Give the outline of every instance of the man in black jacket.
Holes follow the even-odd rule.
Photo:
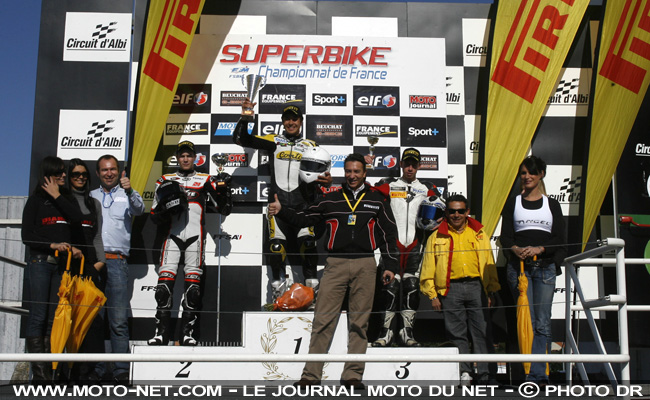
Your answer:
[[[274,202],[269,204],[268,213],[297,226],[310,226],[322,221],[327,225],[326,248],[329,253],[317,298],[309,350],[309,354],[323,354],[327,352],[337,324],[343,300],[349,288],[348,339],[348,354],[365,354],[368,343],[366,333],[374,296],[376,269],[374,251],[381,244],[385,270],[382,276],[385,285],[390,283],[398,269],[397,230],[387,195],[365,182],[366,164],[361,154],[350,154],[345,161],[345,182],[341,190],[329,193],[305,210],[298,212],[281,205],[276,196]],[[362,378],[365,366],[364,362],[346,362],[340,381],[346,387],[363,388]],[[324,362],[307,362],[297,386],[320,385]]]

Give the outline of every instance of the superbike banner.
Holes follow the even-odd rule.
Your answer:
[[[131,183],[136,191],[143,193],[165,125],[175,93],[204,4],[204,0],[160,0],[150,2],[142,61],[134,137],[131,176]]]
[[[551,94],[555,88],[565,59],[587,7],[589,0],[564,1],[559,0],[533,1],[523,0],[519,2],[511,1],[499,2],[492,48],[491,78],[489,84],[489,89],[486,128],[482,220],[489,235],[494,232],[502,209],[517,173],[517,169],[527,152],[536,129]]]
[[[585,205],[583,235],[583,248],[589,237],[610,183],[647,90],[650,79],[650,1],[646,0],[626,0],[607,2],[603,23],[594,101],[585,193]]]
[[[404,148],[414,146],[437,160],[435,167],[421,171],[419,178],[447,180],[447,125],[444,39],[419,38],[341,37],[309,35],[238,35],[198,34],[194,39],[169,120],[200,120],[199,114],[212,113],[209,129],[211,154],[232,152],[232,132],[241,113],[241,104],[246,95],[242,80],[245,75],[253,74],[262,76],[261,88],[255,100],[256,121],[248,129],[259,135],[282,134],[281,113],[286,103],[299,104],[304,112],[303,135],[325,147],[333,159],[333,177],[343,177],[342,159],[351,152],[370,153],[369,136],[380,138],[374,149],[375,166],[367,175],[376,178],[399,174],[399,159]],[[268,176],[268,158],[265,153],[255,152],[243,163],[226,165],[226,172],[236,176]],[[189,134],[177,132],[173,138],[165,139],[165,143],[197,139]],[[205,101],[188,103],[202,94]],[[209,173],[216,174],[216,168],[211,163]],[[235,153],[244,153],[238,145]]]

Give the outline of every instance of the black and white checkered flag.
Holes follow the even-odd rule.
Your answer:
[[[565,178],[563,182],[566,184],[560,187],[560,191],[565,191],[568,193],[572,193],[578,188],[580,188],[581,184],[581,177],[577,177],[574,181],[569,178]]]
[[[579,78],[574,78],[569,81],[561,80],[557,88],[556,89],[556,93],[560,93],[563,95],[569,94],[571,90],[575,89],[579,87]]]
[[[111,120],[107,120],[105,123],[101,124],[99,122],[95,122],[91,125],[92,129],[88,131],[87,135],[95,137],[95,138],[100,137],[106,132],[107,132],[113,129],[113,127],[109,126],[107,126],[115,121],[116,120],[112,119]]]
[[[110,33],[116,30],[115,28],[110,28],[113,26],[117,24],[117,22],[112,22],[107,25],[100,24],[96,26],[96,30],[92,35],[92,37],[98,39],[102,39],[106,37],[108,33]]]

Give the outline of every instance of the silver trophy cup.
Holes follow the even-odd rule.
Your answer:
[[[249,102],[254,102],[257,95],[260,90],[264,87],[266,83],[266,79],[264,76],[253,74],[247,74],[242,77],[242,85],[244,86],[246,93],[246,97],[251,101]],[[254,112],[252,108],[248,108],[243,110],[242,114],[248,121],[253,119]]]
[[[379,141],[379,137],[374,135],[367,137],[367,140],[370,145],[369,150],[369,154],[372,158],[374,164],[374,156],[375,146],[378,142]],[[374,169],[374,165],[372,164],[367,164],[367,169]]]
[[[213,154],[211,158],[214,164],[215,163],[217,167],[217,172],[219,173],[223,172],[224,168],[224,165],[228,162],[228,158],[229,158],[227,153],[220,153],[216,154]]]

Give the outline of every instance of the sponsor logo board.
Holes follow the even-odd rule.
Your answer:
[[[321,94],[313,93],[312,96],[312,105],[317,106],[347,106],[347,94]]]
[[[354,115],[380,115],[395,116],[399,115],[399,87],[363,86],[353,86]]]
[[[353,137],[352,131],[353,127],[353,121],[352,116],[311,115],[305,122],[306,138],[316,141],[319,145],[351,145]]]
[[[170,113],[211,113],[211,84],[180,84],[178,87],[171,106]]]
[[[126,111],[109,110],[60,110],[58,139],[57,144],[57,155],[63,159],[68,159],[80,157],[86,160],[95,160],[105,154],[111,154],[121,161],[124,161],[125,146]]]
[[[66,12],[65,30],[63,41],[63,61],[100,62],[129,62],[132,18],[131,13],[102,13]]]
[[[447,147],[446,128],[446,118],[423,118],[403,117],[399,120],[401,124],[400,129],[401,134],[400,139],[401,145],[405,147]]]
[[[259,112],[262,114],[281,114],[285,106],[292,103],[302,108],[303,113],[305,113],[305,107],[306,89],[304,85],[277,85],[267,85],[260,91],[258,100]]]

